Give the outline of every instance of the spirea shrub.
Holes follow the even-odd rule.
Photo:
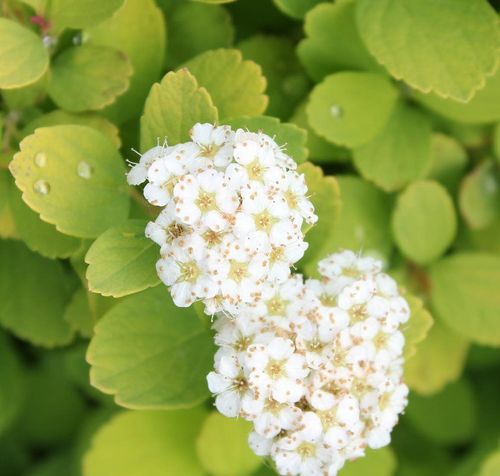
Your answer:
[[[0,4],[0,476],[367,476],[489,476],[499,474],[500,270],[500,79],[498,3],[492,0],[104,0],[3,0]]]

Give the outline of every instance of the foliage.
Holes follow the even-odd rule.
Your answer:
[[[135,476],[173,474],[192,476],[260,476],[276,474],[268,461],[260,461],[246,446],[246,423],[213,414],[205,378],[212,365],[214,350],[210,319],[196,307],[177,309],[156,275],[157,247],[143,236],[145,225],[158,214],[125,179],[128,161],[138,161],[133,149],[143,152],[166,139],[170,145],[185,140],[194,122],[212,122],[269,133],[298,162],[320,221],[306,233],[309,248],[297,268],[309,277],[323,256],[344,247],[382,259],[409,302],[413,316],[404,331],[407,342],[404,380],[411,388],[409,407],[394,435],[394,444],[346,466],[339,476],[439,475],[488,476],[500,473],[498,404],[500,365],[500,107],[498,2],[483,0],[235,0],[5,0],[0,3],[0,417],[0,472],[3,476]]]

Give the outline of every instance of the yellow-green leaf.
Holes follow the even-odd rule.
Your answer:
[[[116,10],[123,4],[124,0],[47,0],[48,7],[46,14],[49,20],[59,29],[67,28],[78,29],[90,27],[100,23],[113,15]]]
[[[432,262],[442,255],[451,244],[455,236],[457,227],[455,210],[452,199],[447,192],[445,188],[436,182],[427,180],[413,182],[399,195],[392,216],[392,228],[396,243],[403,254],[418,264],[427,264]]]
[[[339,72],[327,77],[313,89],[307,108],[309,124],[316,133],[333,143],[350,147],[358,147],[373,139],[384,127],[388,120],[395,105],[397,97],[397,91],[387,77],[375,73],[359,72]]]
[[[415,98],[427,108],[447,118],[464,123],[477,124],[488,123],[500,120],[500,109],[498,105],[500,101],[500,69],[494,75],[486,79],[486,85],[476,93],[472,99],[466,103],[458,102],[451,99],[445,99],[433,93],[425,94],[417,92],[414,93]]]
[[[133,74],[130,80],[130,86],[125,94],[121,95],[114,103],[104,109],[103,114],[117,124],[121,124],[136,117],[142,112],[146,98],[152,83],[158,80],[161,74],[165,55],[166,39],[166,28],[164,16],[154,0],[125,0],[123,6],[110,18],[96,26],[88,29],[84,33],[87,44],[108,46],[121,51],[127,55],[133,67]]]
[[[132,73],[132,67],[126,55],[119,51],[108,47],[100,46],[83,45],[67,49],[54,60],[48,90],[49,94],[54,102],[61,108],[71,112],[78,112],[101,109],[115,101],[117,97],[125,92],[129,86],[129,79]]]
[[[478,344],[494,346],[500,346],[500,321],[498,313],[500,306],[500,294],[497,289],[500,281],[500,256],[483,253],[456,253],[435,263],[430,270],[430,274],[432,286],[431,305],[434,315],[459,334]]]
[[[196,457],[194,442],[206,413],[202,408],[189,409],[191,410],[163,411],[129,411],[120,413],[98,430],[83,460],[83,476],[108,476],[112,475],[129,476],[200,476],[206,475]]]
[[[81,245],[81,240],[77,238],[60,233],[54,226],[40,219],[39,215],[28,207],[23,201],[19,190],[12,184],[10,196],[10,203],[13,213],[13,217],[18,235],[30,249],[39,253],[49,258],[66,258],[78,250]]]
[[[87,359],[92,366],[91,373],[91,383],[105,393],[113,394],[117,403],[128,408],[139,409],[161,409],[187,407],[200,403],[209,396],[205,378],[212,366],[214,347],[212,336],[192,308],[181,310],[173,304],[166,288],[161,285],[125,299],[109,311],[94,328],[94,335],[88,350]]]
[[[223,476],[248,475],[258,468],[261,463],[261,459],[255,455],[248,445],[248,436],[252,428],[252,424],[242,419],[229,419],[216,412],[212,412],[205,420],[196,441],[196,448],[198,457],[204,469],[213,476]]]
[[[428,117],[416,109],[400,102],[393,111],[390,118],[381,132],[369,142],[354,150],[354,162],[363,177],[373,182],[386,191],[392,191],[400,189],[412,180],[424,177],[429,168],[432,159],[431,148],[431,129]]]
[[[235,33],[230,14],[224,7],[217,5],[208,5],[186,1],[175,3],[166,13],[168,20],[168,45],[166,59],[167,65],[175,67],[195,56],[205,51],[220,48],[231,47]]]
[[[449,192],[453,194],[456,190],[460,181],[468,160],[466,151],[463,145],[457,140],[452,137],[439,133],[434,133],[431,138],[431,148],[432,162],[427,177],[436,180],[446,187]]]
[[[459,198],[459,206],[461,213],[469,227],[473,229],[483,229],[489,226],[500,214],[500,172],[498,169],[497,164],[490,160],[486,160],[479,165],[463,179],[460,189]]]
[[[91,337],[93,334],[93,329],[96,322],[95,316],[91,310],[89,304],[89,300],[87,291],[83,287],[79,287],[74,293],[65,310],[64,319],[69,325],[74,332],[78,332],[83,337]]]
[[[335,236],[337,223],[341,209],[341,200],[339,186],[336,179],[332,176],[325,176],[321,168],[307,162],[298,167],[298,172],[304,174],[307,185],[310,198],[315,208],[315,212],[318,216],[318,222],[307,232],[306,239],[309,244],[308,248],[301,263],[307,273],[311,276],[317,275],[316,265],[318,261],[324,258],[328,252],[333,252],[331,242],[333,237]]]
[[[134,293],[155,285],[160,282],[156,272],[155,264],[159,257],[159,251],[157,245],[151,240],[145,237],[144,233],[147,222],[143,220],[128,220],[128,221],[108,230],[101,235],[97,239],[91,246],[85,257],[85,262],[89,264],[86,274],[90,291],[107,296],[119,297]]]
[[[426,308],[425,308],[421,299],[408,293],[404,293],[404,296],[408,303],[410,308],[410,318],[404,327],[403,332],[405,339],[404,357],[407,359],[415,355],[418,344],[424,341],[430,330],[434,326],[434,321],[431,315]]]
[[[433,91],[442,96],[465,102],[471,99],[476,91],[484,87],[486,78],[494,73],[498,66],[498,50],[500,39],[497,16],[494,9],[488,4],[487,0],[418,0],[359,0],[357,4],[357,19],[359,32],[369,50],[389,71],[396,79],[402,79],[411,86],[423,92]]]
[[[409,404],[405,412],[406,417],[420,433],[436,443],[445,445],[464,444],[471,440],[477,428],[477,410],[472,385],[466,380],[462,379],[448,385],[438,393],[431,396],[421,396],[415,393],[411,394]]]
[[[0,312],[0,323],[18,337],[27,340],[36,345],[51,347],[68,344],[73,336],[73,332],[63,318],[64,310],[71,294],[71,289],[68,283],[68,276],[59,262],[44,258],[28,250],[23,244],[9,240],[0,242]]]
[[[281,36],[263,35],[259,34],[244,40],[237,45],[242,52],[244,58],[252,60],[260,66],[267,81],[267,93],[269,97],[269,104],[266,110],[267,115],[288,119],[299,102],[305,95],[309,88],[309,80],[306,76],[304,70],[298,61],[295,50],[295,44],[291,39]]]
[[[489,455],[481,466],[478,476],[497,476],[500,472],[500,450],[497,450]]]
[[[321,218],[316,228],[324,231],[316,234],[323,245],[320,252],[316,253],[313,246],[314,260],[308,260],[306,267],[307,272],[312,275],[315,271],[317,260],[324,258],[328,254],[337,252],[341,249],[351,249],[357,252],[373,256],[386,261],[388,260],[393,244],[391,235],[389,231],[390,215],[390,201],[388,196],[369,183],[357,177],[349,176],[337,176],[337,182],[340,189],[340,213],[334,218]],[[324,196],[326,205],[334,200],[338,202],[338,196],[327,191]],[[336,219],[334,229],[325,223],[325,228],[319,228],[321,221],[327,222],[332,219]],[[309,234],[315,232],[314,228],[306,235],[309,241]],[[314,194],[311,198],[314,204]]]
[[[385,448],[374,450],[367,450],[366,455],[352,462],[347,461],[345,465],[339,472],[339,476],[393,476],[395,472],[397,462],[394,453],[391,448],[385,446]]]
[[[164,137],[171,145],[189,140],[189,131],[196,122],[205,122],[216,123],[218,118],[217,111],[210,96],[204,88],[199,87],[197,81],[185,68],[179,71],[167,73],[160,83],[154,84],[144,106],[144,113],[141,119],[141,149],[145,151],[156,145],[159,139],[163,142]]]
[[[360,70],[383,71],[383,69],[368,52],[359,35],[355,19],[355,2],[351,0],[332,3],[327,2],[321,3],[307,13],[304,26],[306,38],[299,43],[297,53],[307,71],[312,78],[318,81],[323,79],[328,74],[344,70]]]
[[[9,166],[16,180],[16,184],[23,193],[23,200],[33,209],[38,212],[43,220],[56,225],[58,230],[68,235],[92,239],[108,228],[125,220],[128,214],[129,202],[125,177],[125,166],[113,143],[104,135],[88,127],[72,125],[64,125],[38,129],[20,143],[20,149]]]
[[[462,373],[468,348],[468,342],[437,321],[435,322],[424,341],[419,346],[417,353],[405,362],[404,379],[411,389],[423,395],[429,395],[440,391],[447,384],[458,379]]]
[[[0,88],[4,89],[17,88],[25,86],[35,82],[44,74],[48,67],[49,63],[49,57],[47,49],[44,46],[40,37],[30,30],[11,20],[4,18],[0,18]]]
[[[246,115],[253,116],[261,115],[266,109],[268,102],[268,98],[264,93],[266,86],[266,80],[262,74],[260,66],[252,61],[244,60],[240,51],[229,49],[220,49],[206,52],[187,62],[184,66],[196,77],[198,84],[207,90],[219,112],[220,120]]]
[[[118,149],[121,145],[121,142],[117,126],[105,118],[94,113],[73,114],[65,111],[57,109],[42,115],[32,120],[23,128],[22,132],[23,136],[31,135],[37,128],[61,125],[79,125],[91,127],[99,131],[108,137],[115,144]]]

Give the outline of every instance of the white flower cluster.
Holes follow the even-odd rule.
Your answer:
[[[409,305],[400,295],[393,279],[381,272],[381,263],[371,258],[359,258],[349,250],[330,256],[319,263],[320,280],[305,280],[297,274],[281,284],[266,284],[261,294],[252,302],[239,308],[239,313],[232,318],[220,314],[215,323],[217,351],[215,358],[215,370],[207,376],[209,388],[216,396],[216,408],[227,417],[242,417],[253,422],[254,429],[249,438],[249,444],[258,455],[271,456],[280,475],[335,476],[345,461],[363,456],[366,447],[378,448],[389,444],[391,431],[407,403],[408,388],[402,383],[402,356],[404,341],[401,327],[409,318]]]
[[[229,126],[214,126],[210,124],[196,124],[191,131],[192,141],[173,146],[158,146],[146,152],[128,174],[129,184],[137,185],[146,182],[143,195],[153,205],[164,207],[156,220],[148,225],[145,233],[161,247],[161,258],[157,264],[157,271],[162,280],[170,289],[175,304],[184,307],[203,299],[208,315],[220,311],[235,312],[239,305],[251,302],[257,298],[264,283],[279,283],[288,280],[291,266],[301,258],[307,246],[301,229],[304,222],[311,224],[317,220],[313,207],[306,195],[307,189],[303,175],[297,174],[295,162],[285,154],[272,138],[262,133],[252,133],[239,129],[233,132]]]

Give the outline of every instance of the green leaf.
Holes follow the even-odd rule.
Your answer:
[[[108,230],[98,237],[92,245],[86,255],[85,260],[88,265],[86,275],[90,291],[107,296],[119,297],[138,292],[158,284],[159,280],[155,265],[159,257],[158,246],[144,235],[147,221],[134,219],[128,221]]]
[[[342,249],[349,249],[387,261],[393,246],[391,234],[389,233],[390,213],[390,201],[388,196],[369,183],[357,177],[349,176],[337,176],[337,182],[340,189],[341,207],[333,232],[327,225],[323,232],[324,236],[320,238],[323,242],[322,251],[316,255],[314,261],[308,260],[306,267],[308,274],[314,275],[317,260],[324,258],[328,254],[336,252]],[[313,233],[315,229],[319,228],[322,221],[327,221],[320,218],[319,223],[306,235],[309,242],[309,234]]]
[[[462,144],[455,139],[446,135],[439,133],[434,133],[431,138],[431,149],[432,161],[430,169],[427,175],[428,178],[436,180],[446,187],[449,193],[454,194],[457,188],[467,164],[467,154]]]
[[[247,129],[252,132],[257,132],[261,131],[274,138],[278,145],[283,147],[286,153],[294,159],[299,164],[303,162],[307,159],[308,151],[306,147],[307,132],[291,123],[282,123],[276,118],[268,116],[262,116],[252,117],[246,116],[225,121],[225,123],[229,125],[234,129],[240,128]]]
[[[19,236],[31,250],[37,252],[46,257],[51,258],[66,258],[78,250],[81,245],[81,240],[61,233],[56,230],[55,226],[41,220],[37,213],[31,210],[23,201],[19,191],[15,186],[11,186],[10,203],[17,232]]]
[[[350,147],[357,147],[373,139],[384,127],[387,122],[396,103],[397,92],[388,79],[380,74],[361,72],[340,72],[327,77],[312,90],[307,108],[309,124],[316,133],[333,143]]]
[[[324,258],[331,249],[331,240],[335,233],[336,228],[341,210],[341,201],[338,181],[333,177],[324,175],[322,169],[307,162],[298,167],[298,173],[304,174],[308,189],[308,193],[315,208],[315,212],[318,217],[318,222],[307,232],[306,239],[309,244],[301,263],[309,276],[317,276],[316,266],[318,261]]]
[[[268,98],[264,93],[266,86],[266,80],[262,74],[260,66],[249,60],[243,60],[241,52],[237,50],[227,49],[219,49],[205,52],[183,65],[196,77],[198,84],[207,90],[219,112],[220,120],[246,115],[255,116],[261,115],[266,109],[268,102]]]
[[[205,51],[220,48],[228,47],[232,45],[235,33],[231,18],[226,9],[218,5],[208,5],[191,2],[178,2],[167,12],[168,24],[168,46],[166,58],[168,65],[175,67],[195,56]]]
[[[494,10],[486,0],[421,0],[417,2],[410,0],[360,0],[357,4],[357,19],[359,32],[369,50],[381,64],[385,66],[396,79],[401,79],[416,89],[425,92],[433,91],[442,96],[465,102],[471,99],[476,91],[484,87],[486,77],[492,75],[498,67],[498,49],[500,37],[498,29],[498,19]]]
[[[417,297],[405,292],[404,296],[408,303],[410,308],[410,318],[408,322],[405,326],[403,332],[405,339],[405,344],[404,355],[405,359],[409,359],[410,357],[414,356],[417,351],[417,345],[424,341],[430,330],[434,326],[434,321],[431,315],[424,306],[423,301]]]
[[[63,319],[64,309],[71,294],[71,290],[68,284],[68,276],[64,271],[60,263],[56,261],[49,260],[29,251],[25,246],[20,243],[9,241],[1,241],[0,246],[0,299],[0,323],[18,337],[27,340],[36,345],[51,347],[65,345],[71,341],[73,333],[69,326]]]
[[[237,0],[193,0],[191,1],[196,1],[201,3],[212,4],[219,4],[230,3]]]
[[[79,287],[74,293],[66,309],[63,317],[73,331],[79,333],[82,337],[87,338],[91,337],[93,334],[93,329],[97,321],[94,314],[90,308],[88,295],[86,290],[82,287]]]
[[[500,120],[500,108],[497,106],[500,101],[500,69],[492,76],[487,78],[485,87],[476,92],[471,100],[466,103],[457,102],[450,99],[445,99],[433,93],[425,94],[414,92],[414,97],[427,108],[447,118],[464,123],[477,124],[488,123]]]
[[[4,89],[17,88],[25,86],[35,82],[44,74],[48,67],[49,63],[49,57],[47,49],[43,45],[41,38],[34,33],[15,22],[4,18],[0,18],[0,63],[2,67],[0,71],[0,88]]]
[[[126,55],[115,49],[102,46],[83,45],[67,49],[54,60],[48,88],[49,95],[58,106],[70,112],[78,112],[101,109],[115,101],[117,97],[125,92],[129,86],[129,79],[132,73],[132,67]]]
[[[458,240],[457,240],[456,245],[457,249],[469,251],[477,251],[491,253],[500,254],[500,241],[497,236],[500,236],[500,216],[488,227],[480,230],[473,230],[463,225],[459,230]]]
[[[213,346],[212,337],[192,308],[181,310],[172,303],[168,292],[162,285],[127,298],[110,310],[101,320],[94,329],[95,334],[89,347],[87,359],[92,366],[91,375],[92,384],[105,393],[114,394],[117,403],[128,408],[141,409],[161,409],[193,406],[207,398],[209,393],[206,384],[206,376],[212,366]]]
[[[497,168],[497,164],[490,160],[486,160],[479,165],[463,179],[460,189],[459,198],[459,206],[461,213],[469,227],[473,229],[483,229],[491,225],[496,218],[500,215],[500,173]]]
[[[294,43],[289,38],[276,36],[255,35],[239,43],[238,48],[242,51],[244,59],[249,59],[260,65],[267,80],[267,93],[269,97],[269,104],[266,110],[267,115],[283,118],[289,118],[298,103],[307,93],[309,81],[296,56]]]
[[[183,69],[179,71],[167,73],[160,83],[154,84],[144,106],[144,113],[141,118],[141,149],[145,151],[156,145],[159,138],[166,138],[171,145],[189,140],[189,131],[196,122],[207,122],[216,123],[218,118],[217,111],[213,104],[211,97],[204,88],[199,87],[195,78],[187,70]]]
[[[128,56],[133,68],[133,74],[130,80],[130,86],[126,93],[119,97],[114,104],[104,109],[103,114],[117,124],[121,124],[140,115],[143,109],[144,103],[152,83],[158,80],[161,74],[165,55],[166,29],[164,17],[154,0],[125,0],[124,4],[112,17],[96,26],[85,31],[84,35],[89,45],[99,45],[108,46],[120,50]]]
[[[375,138],[358,148],[354,149],[354,162],[363,177],[373,182],[386,191],[392,191],[400,189],[412,180],[424,177],[429,169],[432,158],[431,149],[431,129],[428,117],[416,109],[401,103],[396,106],[384,128]]]
[[[493,152],[498,163],[500,163],[500,123],[499,123],[495,126],[493,134]]]
[[[81,394],[75,386],[68,380],[64,374],[62,362],[59,354],[52,354],[44,359],[36,367],[32,368],[27,376],[27,398],[20,418],[17,423],[20,432],[24,440],[34,447],[49,448],[56,445],[62,445],[72,439],[82,422],[86,406]]]
[[[452,329],[461,335],[479,344],[493,346],[500,346],[500,320],[497,315],[500,308],[500,295],[495,284],[500,283],[500,256],[478,253],[457,253],[434,264],[430,271],[432,284],[431,305],[435,315],[444,322]]]
[[[366,451],[366,456],[351,462],[346,462],[345,466],[339,471],[339,476],[364,476],[368,475],[373,476],[390,476],[394,475],[396,467],[396,458],[391,448],[387,447],[381,449],[373,450],[370,449]]]
[[[257,469],[261,463],[261,459],[255,455],[248,445],[248,436],[252,428],[252,424],[242,419],[229,419],[217,412],[212,412],[206,419],[196,441],[196,448],[198,457],[204,469],[210,474],[216,476],[223,476],[246,475]]]
[[[16,230],[11,203],[11,199],[12,189],[15,187],[12,176],[8,170],[4,170],[0,168],[0,238],[19,238]]]
[[[23,200],[33,209],[38,212],[43,220],[55,224],[58,230],[68,235],[92,239],[108,228],[125,220],[128,214],[129,206],[125,176],[125,167],[113,143],[106,137],[90,127],[66,125],[38,129],[20,143],[20,149],[9,166],[16,180],[16,184],[23,193]]]
[[[45,73],[34,82],[20,88],[6,89],[2,91],[2,96],[8,109],[11,110],[22,110],[34,106],[45,98],[47,90],[48,80],[49,74]]]
[[[129,411],[118,414],[108,423],[101,427],[94,438],[91,447],[83,459],[83,476],[109,476],[113,474],[124,476],[164,476],[169,475],[206,476],[196,458],[194,442],[206,413],[199,407],[194,409],[163,412],[159,411]]]
[[[49,0],[47,3],[49,7],[46,13],[47,16],[56,27],[61,30],[65,28],[79,29],[84,28],[91,27],[100,23],[113,15],[122,5],[125,0],[108,0],[104,1],[98,0]]]
[[[355,19],[355,1],[346,0],[341,2],[329,3],[321,3],[307,13],[304,26],[306,38],[299,43],[297,53],[301,61],[309,74],[314,80],[319,81],[331,73],[344,70],[360,70],[383,71],[383,69],[368,52],[359,35]]]
[[[0,435],[10,428],[11,424],[14,422],[22,408],[23,401],[25,396],[25,383],[22,365],[16,353],[3,332],[0,335],[0,360],[1,364],[0,381]]]
[[[411,423],[420,433],[436,443],[444,445],[463,444],[471,440],[474,436],[477,425],[477,410],[472,387],[468,381],[462,379],[448,385],[440,392],[431,396],[420,396],[414,393],[411,394],[409,404],[405,412],[406,416]]]
[[[419,346],[418,351],[415,355],[405,362],[404,379],[411,389],[423,395],[429,395],[438,392],[449,383],[458,379],[463,371],[468,347],[467,341],[454,333],[440,323],[435,321],[426,338]]]
[[[307,140],[306,145],[309,152],[310,160],[316,163],[343,162],[347,161],[350,157],[348,149],[332,144],[320,137],[310,128],[307,117],[306,110],[306,102],[303,102],[296,110],[294,114],[290,119],[290,122],[295,124],[301,128],[307,131]]]
[[[282,11],[293,18],[298,19],[302,19],[306,14],[312,8],[323,0],[273,0],[274,4]]]
[[[35,129],[42,127],[47,127],[59,125],[76,125],[87,126],[97,130],[105,135],[115,144],[118,149],[121,145],[121,141],[119,135],[119,131],[116,125],[99,115],[92,113],[73,114],[62,110],[54,110],[36,118],[28,123],[22,130],[23,137],[34,133]]]
[[[500,450],[497,450],[489,455],[482,465],[478,476],[497,476],[500,472]]]
[[[395,241],[402,253],[409,258],[419,264],[427,264],[433,262],[442,255],[451,244],[456,234],[457,222],[453,202],[446,189],[435,181],[414,181],[399,195],[392,216],[392,228]]]

